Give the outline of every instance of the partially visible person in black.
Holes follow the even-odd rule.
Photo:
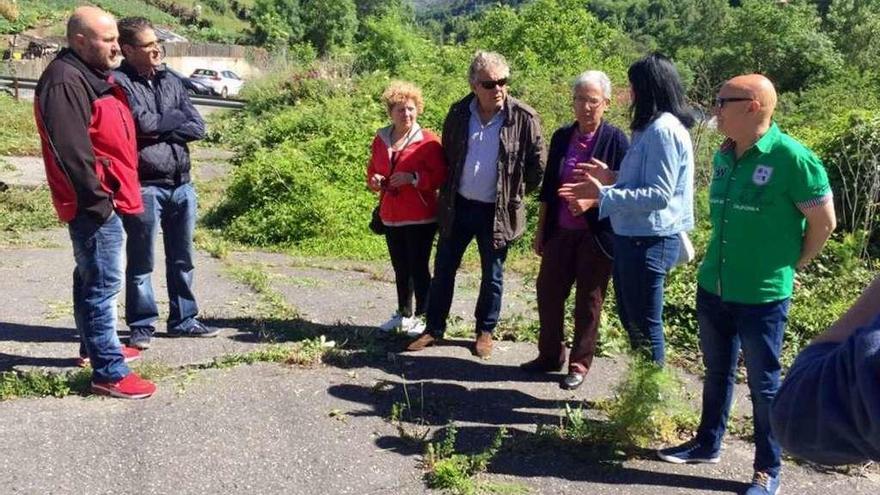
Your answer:
[[[130,345],[139,349],[148,349],[158,318],[158,310],[151,281],[154,264],[154,247],[160,224],[162,229],[165,252],[166,279],[169,299],[168,334],[172,336],[215,337],[220,333],[218,329],[205,326],[197,319],[198,307],[192,290],[194,270],[193,234],[196,220],[197,198],[191,181],[188,143],[203,138],[205,134],[204,121],[192,104],[181,80],[167,70],[162,62],[162,48],[152,25],[146,18],[134,17],[119,20],[120,45],[125,59],[114,74],[128,96],[137,128],[138,155],[139,159],[138,172],[144,204],[144,213],[137,215],[126,215],[123,220],[127,235],[126,300],[126,322],[131,329]]]

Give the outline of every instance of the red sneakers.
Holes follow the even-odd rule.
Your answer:
[[[93,393],[101,395],[108,395],[112,397],[130,399],[143,399],[151,396],[156,390],[156,386],[151,382],[141,378],[133,371],[117,382],[103,383],[91,382],[91,389]]]
[[[122,345],[122,353],[124,357],[124,361],[127,363],[137,360],[141,358],[141,354],[137,349]],[[89,357],[79,357],[77,360],[77,365],[80,367],[85,367],[90,365],[90,361]]]

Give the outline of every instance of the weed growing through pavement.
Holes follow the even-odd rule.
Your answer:
[[[230,248],[230,242],[214,232],[214,231],[202,228],[197,228],[194,235],[194,243],[197,248],[206,251],[212,257],[216,259],[223,260],[227,258]]]
[[[499,428],[491,444],[482,452],[475,454],[462,454],[457,452],[455,448],[457,429],[452,423],[445,431],[445,435],[442,441],[429,443],[426,447],[424,463],[426,481],[428,486],[433,489],[443,489],[457,495],[471,495],[490,492],[496,493],[501,492],[512,493],[510,489],[519,488],[504,484],[490,483],[479,480],[478,476],[487,470],[488,465],[497,454],[501,448],[507,435],[507,429]]]
[[[138,363],[132,370],[144,378],[154,381],[177,379],[180,392],[193,379],[198,371],[213,369],[225,369],[243,365],[265,362],[304,366],[314,366],[321,362],[325,354],[335,351],[335,342],[326,340],[323,335],[314,338],[288,345],[272,345],[245,353],[229,354],[215,358],[212,362],[205,364],[190,365],[174,368],[158,362],[146,361]],[[91,368],[85,368],[70,372],[24,371],[8,371],[0,372],[0,401],[30,397],[55,397],[60,398],[73,394],[84,394],[88,393],[91,376]]]
[[[46,301],[45,304],[46,308],[43,314],[46,321],[55,321],[73,315],[73,303],[69,300],[53,300],[51,301]]]
[[[697,426],[698,419],[697,414],[689,404],[683,383],[671,369],[658,367],[649,361],[639,357],[633,357],[624,378],[616,387],[612,398],[593,403],[591,408],[605,418],[588,418],[583,408],[566,405],[558,427],[542,427],[539,433],[586,444],[607,446],[608,450],[625,451],[677,442],[685,435],[690,435]]]
[[[409,394],[408,385],[405,380],[403,384],[404,402],[397,401],[392,404],[388,420],[397,430],[400,438],[408,442],[420,445],[424,443],[430,431],[425,418],[424,401],[424,384],[419,382],[418,412],[414,406],[414,402]],[[374,393],[385,392],[387,386],[393,387],[393,383],[385,381],[380,381],[373,388]]]
[[[298,312],[284,300],[283,296],[272,288],[269,279],[269,275],[260,264],[246,264],[244,265],[227,265],[227,271],[233,278],[247,286],[260,296],[261,304],[260,313],[270,315],[274,318],[282,319],[287,318],[294,318],[298,316]]]
[[[72,393],[84,393],[88,390],[91,376],[91,370],[86,369],[73,372],[63,373],[55,373],[38,370],[25,372],[13,371],[0,372],[0,401],[16,398],[35,397],[64,397]]]

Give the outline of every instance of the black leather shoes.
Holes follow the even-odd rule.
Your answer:
[[[554,365],[538,358],[531,361],[521,364],[520,368],[524,371],[531,373],[543,373],[558,372],[562,370],[563,364]]]
[[[585,378],[585,374],[571,372],[564,377],[560,383],[560,388],[567,390],[572,390],[576,389],[583,384]]]

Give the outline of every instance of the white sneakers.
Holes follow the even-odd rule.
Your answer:
[[[379,326],[379,329],[384,332],[391,332],[396,330],[400,328],[403,322],[403,318],[399,312],[395,312],[388,321]]]
[[[382,332],[398,332],[405,333],[408,335],[417,335],[423,333],[426,327],[425,323],[422,318],[417,316],[407,317],[403,317],[397,312],[395,312],[390,319],[378,327]]]
[[[403,332],[410,336],[414,336],[422,334],[426,329],[426,324],[423,318],[424,317],[414,316],[412,317],[404,317],[402,327]]]

